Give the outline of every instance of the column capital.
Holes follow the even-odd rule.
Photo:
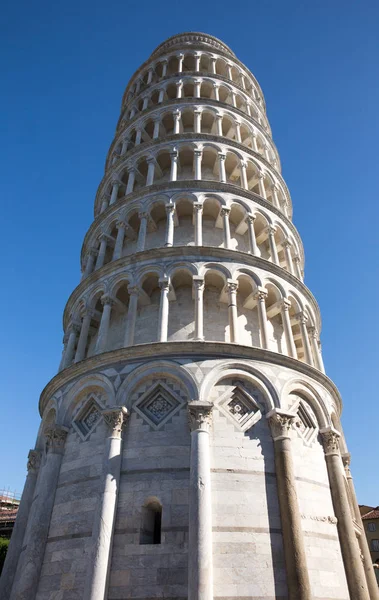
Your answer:
[[[266,178],[265,172],[264,174],[261,170],[257,175],[258,179],[263,180]]]
[[[174,149],[170,152],[170,156],[172,160],[177,160],[178,158],[178,154],[179,156],[178,150]]]
[[[74,333],[78,335],[80,332],[81,324],[76,322],[71,322],[68,328],[68,333]]]
[[[47,450],[53,453],[62,453],[64,448],[68,432],[68,428],[61,426],[55,425],[47,428],[44,432],[47,442]]]
[[[175,204],[172,204],[169,203],[165,204],[165,209],[167,213],[174,213],[176,208]]]
[[[281,308],[286,311],[288,311],[289,310],[291,306],[291,302],[286,298],[283,298],[281,302]]]
[[[194,288],[199,290],[204,289],[204,286],[205,282],[204,277],[194,275],[192,278]]]
[[[281,245],[285,248],[291,248],[292,246],[292,244],[289,239],[285,238],[287,239],[284,239],[281,243]]]
[[[154,156],[150,156],[146,158],[146,161],[148,165],[153,164],[157,161],[156,160]]]
[[[245,222],[247,222],[251,224],[254,224],[255,218],[256,220],[256,215],[249,213],[248,213],[245,218]]]
[[[104,294],[100,299],[101,302],[103,306],[108,305],[114,305],[115,301],[115,299],[108,294]]]
[[[253,297],[259,301],[265,301],[268,295],[268,293],[266,289],[261,287],[257,287],[257,289]]]
[[[295,255],[293,258],[294,262],[296,263],[300,263],[300,259],[299,255]]]
[[[199,107],[194,107],[194,114],[202,114],[203,111],[204,110]]]
[[[143,211],[145,212],[140,212],[138,215],[138,216],[140,220],[145,219],[147,219],[148,220],[150,215],[149,214],[147,211]]]
[[[308,320],[308,316],[307,314],[303,312],[300,312],[295,315],[295,319],[300,323],[305,325],[306,324]]]
[[[168,279],[164,278],[163,279],[159,279],[159,286],[161,290],[168,290],[170,286],[170,283]]]
[[[97,256],[98,252],[96,248],[92,247],[91,246],[88,250],[88,254],[95,258]]]
[[[189,425],[191,432],[200,430],[208,432],[210,428],[212,420],[212,416],[213,404],[209,402],[197,401],[192,401],[187,404],[188,412]]]
[[[271,186],[271,190],[278,192],[279,191],[279,187],[277,183],[273,183]],[[265,146],[267,148],[269,147],[267,143]]]
[[[121,179],[117,176],[113,176],[111,180],[111,184],[114,185],[116,184],[121,185],[122,183]]]
[[[28,455],[27,468],[28,472],[37,472],[40,466],[42,452],[34,449],[35,450],[30,450]]]
[[[127,290],[128,290],[129,295],[136,295],[138,296],[140,292],[140,288],[136,285],[130,285],[132,286],[128,286]]]
[[[277,231],[276,227],[275,227],[271,225],[270,225],[266,227],[266,231],[268,234],[269,235],[275,235],[276,231]]]
[[[105,409],[101,411],[104,421],[110,430],[111,436],[121,438],[122,430],[126,425],[127,420],[129,416],[129,412],[126,408],[122,406],[123,407],[113,407],[109,409]]]
[[[203,204],[198,202],[194,202],[196,203],[193,203],[193,207],[194,211],[198,212],[202,212],[203,210]]]
[[[92,318],[96,315],[95,310],[85,305],[82,305],[81,307],[80,314],[82,318],[88,316]]]
[[[308,326],[310,327],[307,327],[308,332],[310,337],[315,339],[317,342],[318,338],[318,333],[316,327],[312,326]]]
[[[201,157],[203,153],[203,149],[195,149],[194,151],[194,155],[197,157]]]
[[[127,223],[121,219],[120,219],[116,221],[116,228],[119,229],[125,229],[127,227]]]
[[[222,207],[220,211],[220,214],[222,217],[227,216],[230,214],[231,209],[227,207]]]
[[[220,153],[219,151],[218,156],[221,161],[225,161],[226,159],[226,154],[221,152]]]
[[[351,454],[347,452],[341,455],[343,463],[344,466],[346,471],[350,471],[351,458]]]
[[[248,165],[247,161],[243,160],[241,160],[240,163],[241,168],[242,168],[246,169]]]
[[[283,439],[290,438],[290,430],[291,426],[298,415],[275,408],[268,412],[266,416],[268,420],[274,442],[275,441]]]
[[[238,280],[228,279],[227,280],[226,286],[229,292],[236,292],[238,288]]]
[[[181,111],[179,109],[175,109],[173,112],[173,116],[175,119],[179,119],[181,116]]]
[[[320,430],[320,436],[321,434],[324,450],[325,456],[336,455],[340,455],[340,449],[339,445],[340,433],[332,427],[328,426]]]

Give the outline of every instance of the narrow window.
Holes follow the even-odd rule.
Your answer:
[[[151,502],[142,508],[141,522],[140,535],[140,545],[149,544],[161,544],[161,528],[162,506],[157,502]]]

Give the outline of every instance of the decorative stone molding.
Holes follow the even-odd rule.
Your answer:
[[[212,420],[212,416],[213,404],[208,402],[197,401],[193,401],[188,403],[187,407],[188,411],[188,415],[189,425],[191,432],[199,430],[207,431],[208,432],[211,426]]]
[[[291,413],[283,411],[279,409],[273,409],[266,415],[271,431],[274,442],[275,441],[287,438],[290,438],[290,430],[292,425],[296,418],[296,414]]]
[[[323,516],[311,515],[301,514],[301,518],[305,520],[310,520],[318,522],[327,523],[332,525],[336,525],[338,521],[335,516]]]
[[[47,442],[47,450],[53,453],[62,453],[64,449],[65,444],[68,432],[68,429],[65,427],[56,425],[58,426],[49,427],[44,431]]]
[[[336,430],[331,427],[328,427],[320,430],[320,436],[321,434],[324,450],[325,456],[334,455],[340,455],[340,442],[339,444],[340,437],[340,433]]]
[[[42,454],[41,451],[37,450],[30,450],[28,455],[27,468],[28,472],[30,471],[37,472],[40,466],[41,458]]]
[[[121,437],[122,433],[122,429],[126,426],[127,419],[129,415],[129,413],[126,407],[113,407],[115,408],[106,409],[102,410],[101,413],[105,422],[109,429],[112,437]]]

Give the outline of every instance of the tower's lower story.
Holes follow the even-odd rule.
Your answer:
[[[36,447],[30,456],[28,477],[2,583],[4,598],[48,600],[102,599],[114,600],[163,598],[178,599],[342,599],[368,598],[365,568],[365,548],[348,466],[348,457],[340,453],[338,393],[327,377],[304,363],[267,351],[229,344],[172,342],[118,350],[96,356],[61,372],[48,385],[41,396],[42,423]],[[352,592],[363,585],[360,597]]]

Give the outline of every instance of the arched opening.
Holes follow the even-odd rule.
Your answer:
[[[221,227],[216,227],[216,223],[218,220],[218,216],[220,212],[221,204],[216,198],[208,197],[203,204],[202,224],[203,242],[203,246],[223,247],[223,234],[222,221],[221,223]]]
[[[172,112],[165,114],[163,118],[162,119],[162,125],[165,131],[165,135],[172,135],[174,132],[174,120]]]
[[[204,280],[205,283],[203,301],[204,313],[204,338],[208,341],[219,341],[224,342],[229,340],[228,296],[224,290],[225,282],[224,278],[219,271],[210,270],[206,272]]]
[[[194,335],[194,305],[192,295],[192,276],[190,272],[184,269],[176,271],[171,280],[172,289],[171,293],[172,297],[170,301],[169,310],[168,340],[173,341],[186,340],[193,339]]]
[[[117,304],[112,310],[109,327],[108,338],[108,344],[110,349],[122,348],[124,345],[125,332],[126,330],[127,314],[129,303],[128,281],[122,281],[119,285],[114,294]]]
[[[186,54],[183,60],[182,67],[182,71],[195,71],[195,59],[194,55],[190,54]]]
[[[162,512],[162,507],[158,500],[152,500],[146,505],[142,507],[141,515],[140,538],[140,545],[161,544],[161,534]]]
[[[256,285],[253,279],[248,274],[241,274],[238,278],[237,306],[238,310],[238,342],[241,344],[251,346],[260,347],[259,324],[257,306],[254,296]]]
[[[229,216],[230,230],[231,240],[230,244],[232,249],[238,250],[244,252],[248,252],[249,250],[248,228],[245,220],[246,214],[246,209],[241,205],[233,202]]]
[[[193,159],[194,155],[193,148],[188,146],[183,146],[185,147],[180,147],[179,151],[178,164],[178,169],[177,180],[194,179],[193,170]]]
[[[284,354],[288,353],[285,342],[283,325],[281,313],[281,302],[282,295],[279,289],[271,283],[269,283],[265,286],[268,294],[266,300],[267,325],[268,339],[268,349]]]
[[[178,226],[175,230],[174,241],[174,246],[189,245],[194,245],[194,237],[193,214],[193,203],[187,198],[182,198],[176,201],[176,214]]]
[[[167,74],[168,76],[174,74],[178,72],[179,68],[179,58],[176,56],[171,56],[168,61],[167,70]]]
[[[219,181],[220,178],[219,173],[219,163],[217,153],[215,149],[210,147],[206,147],[203,149],[202,162],[202,179],[208,180]]]
[[[146,238],[145,245],[145,249],[164,247],[165,241],[167,221],[167,216],[164,202],[160,201],[153,204],[151,208],[150,215],[148,232]]]
[[[157,337],[159,314],[160,299],[161,293],[158,276],[154,273],[147,273],[142,282],[142,287],[137,315],[135,331],[135,344],[148,343],[157,341]]]

